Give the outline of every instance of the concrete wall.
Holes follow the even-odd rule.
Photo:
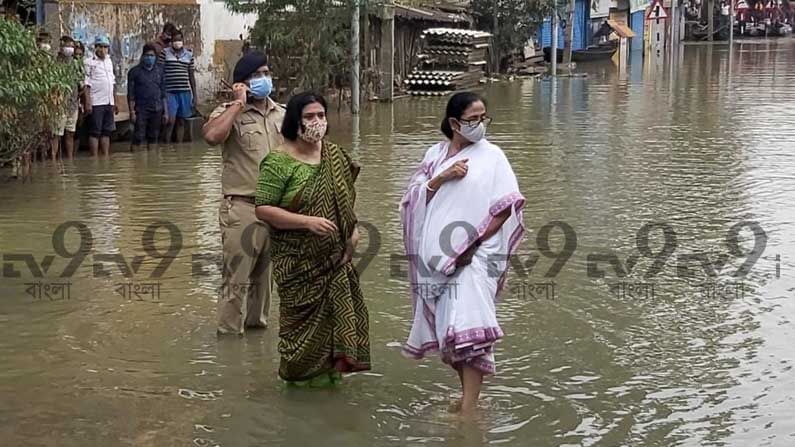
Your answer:
[[[107,0],[101,1],[84,0],[79,2],[69,1],[45,3],[45,27],[53,37],[53,43],[62,35],[69,35],[87,45],[88,52],[96,35],[105,34],[111,38],[111,54],[117,79],[117,94],[126,94],[126,75],[128,70],[138,62],[144,44],[157,38],[165,22],[173,22],[184,34],[186,47],[193,49],[196,59],[196,73],[199,102],[209,99],[217,89],[219,79],[225,76],[229,59],[237,59],[240,53],[227,50],[240,46],[240,35],[248,36],[247,26],[253,25],[256,17],[235,15],[225,9],[224,2],[212,0],[160,0],[156,2],[147,2],[128,0]],[[216,48],[227,49],[221,52],[221,57],[216,57]]]
[[[222,78],[231,79],[231,71],[241,54],[242,44],[239,37],[247,38],[249,34],[249,28],[253,26],[256,21],[256,14],[243,15],[235,14],[226,9],[224,1],[210,0],[200,0],[201,20],[201,38],[204,45],[201,57],[197,58],[197,65],[202,68],[197,71],[197,81],[200,98],[207,99],[214,95]]]

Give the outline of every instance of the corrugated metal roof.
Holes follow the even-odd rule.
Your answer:
[[[408,19],[452,23],[469,23],[470,19],[467,15],[447,12],[435,9],[422,7],[413,7],[396,4],[394,10],[395,16]]]
[[[424,30],[424,34],[435,35],[442,35],[451,34],[453,35],[470,37],[474,38],[491,37],[491,34],[486,32],[474,30],[468,30],[452,28],[432,28]]]

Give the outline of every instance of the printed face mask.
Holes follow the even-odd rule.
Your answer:
[[[310,122],[302,122],[302,127],[299,133],[299,137],[305,141],[311,143],[315,143],[322,140],[325,136],[327,129],[327,121],[318,119]]]

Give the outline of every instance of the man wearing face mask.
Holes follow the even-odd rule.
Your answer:
[[[183,36],[180,31],[176,31],[171,37],[171,46],[164,49],[160,56],[160,62],[164,65],[165,85],[167,96],[167,111],[168,121],[166,133],[168,143],[170,142],[173,131],[176,127],[176,143],[182,143],[184,138],[184,120],[192,116],[196,101],[195,62],[192,50],[184,48]]]
[[[162,67],[156,64],[156,47],[152,44],[145,44],[140,63],[128,72],[128,91],[127,96],[130,113],[130,119],[134,126],[131,150],[139,149],[141,144],[146,140],[148,150],[156,146],[160,130],[162,118],[168,114],[163,112],[167,109],[165,85]]]
[[[245,327],[266,327],[270,304],[271,284],[271,269],[269,261],[269,227],[255,217],[255,198],[260,163],[270,151],[284,143],[280,131],[286,110],[269,98],[272,88],[272,78],[265,53],[250,50],[237,62],[233,75],[235,99],[216,108],[203,128],[203,136],[210,145],[223,145],[222,198],[219,214],[223,248],[223,293],[218,299],[218,333],[243,335]]]
[[[164,24],[162,31],[155,41],[152,44],[155,46],[157,55],[160,55],[165,48],[169,47],[171,43],[171,39],[172,35],[176,34],[177,30],[176,26],[169,22],[169,23]]]
[[[38,48],[49,53],[52,49],[50,42],[50,38],[49,33],[41,31],[37,36],[36,41]]]
[[[95,53],[93,57],[84,59],[85,79],[85,94],[86,102],[85,111],[90,116],[89,143],[92,156],[97,156],[100,146],[104,156],[108,156],[110,149],[110,138],[115,128],[115,120],[114,116],[118,111],[115,104],[114,88],[115,84],[115,76],[111,59],[109,55],[110,41],[107,36],[97,36],[95,40]]]
[[[54,161],[60,152],[60,144],[62,137],[64,141],[64,147],[68,158],[72,159],[74,152],[74,135],[77,124],[79,112],[79,95],[80,84],[74,84],[68,94],[65,114],[61,116],[53,132],[51,143],[51,156]],[[56,60],[58,63],[70,65],[74,63],[75,41],[69,36],[62,36],[60,43],[60,50]]]

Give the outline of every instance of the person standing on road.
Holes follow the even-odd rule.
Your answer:
[[[130,113],[130,119],[134,126],[131,150],[139,149],[145,140],[148,149],[156,148],[161,126],[161,122],[167,113],[165,85],[162,67],[156,64],[156,47],[152,44],[145,44],[140,63],[131,69],[128,74],[128,91],[127,95]]]
[[[167,143],[171,142],[174,129],[176,128],[176,143],[183,143],[184,137],[185,119],[190,118],[193,114],[196,102],[195,62],[192,50],[184,48],[183,33],[178,31],[172,35],[171,46],[164,49],[160,56],[160,61],[163,65],[165,80],[165,86],[167,94],[167,104],[168,120],[166,132]]]
[[[233,75],[234,100],[217,107],[211,114],[203,129],[204,139],[211,145],[222,145],[223,168],[222,173],[222,198],[219,213],[223,250],[223,280],[222,293],[218,300],[217,319],[217,334],[243,334],[246,327],[265,328],[270,307],[271,285],[271,268],[269,259],[270,239],[270,228],[255,216],[255,201],[260,163],[270,151],[283,143],[281,128],[286,110],[269,98],[272,88],[271,74],[266,55],[261,52],[253,51],[244,55],[236,64]]]
[[[109,55],[110,41],[108,37],[103,35],[95,38],[95,54],[84,61],[85,79],[85,92],[86,104],[85,108],[86,114],[90,115],[89,143],[92,156],[97,156],[100,147],[104,156],[108,156],[110,151],[110,138],[115,128],[115,116],[118,112],[115,102],[114,92],[115,80],[112,61]]]
[[[475,93],[461,92],[450,98],[441,127],[445,140],[431,147],[411,179],[400,206],[401,220],[412,288],[413,322],[403,353],[407,357],[418,359],[431,352],[439,352],[444,362],[456,370],[464,392],[461,402],[451,405],[451,411],[469,413],[476,410],[484,375],[495,374],[495,344],[504,336],[496,316],[496,298],[503,286],[510,256],[514,253],[523,234],[522,211],[525,201],[519,190],[514,171],[502,150],[485,139],[486,126],[491,120],[486,113],[486,102]]]
[[[281,358],[278,376],[294,387],[323,387],[340,383],[343,373],[370,370],[369,316],[357,273],[351,261],[359,238],[354,208],[356,196],[355,183],[360,170],[347,151],[326,139],[328,129],[326,100],[318,94],[306,92],[290,98],[282,128],[285,144],[268,155],[261,164],[256,200],[256,216],[272,226],[274,279],[280,296],[279,319],[279,351]]]
[[[51,156],[54,162],[58,157],[62,138],[67,158],[72,159],[74,154],[74,150],[75,140],[74,136],[76,129],[79,113],[79,94],[80,84],[76,83],[71,89],[67,96],[67,101],[65,113],[61,116],[54,129],[51,141]],[[60,43],[60,50],[57,58],[57,62],[68,65],[75,64],[74,56],[75,50],[75,41],[69,36],[62,36]]]
[[[176,26],[169,22],[164,25],[162,31],[157,37],[157,39],[152,43],[155,47],[157,55],[160,55],[164,49],[171,45],[172,35],[176,34],[178,30],[177,30]]]
[[[730,9],[729,5],[727,1],[722,1],[720,4],[720,12],[721,16],[720,20],[721,34],[722,38],[727,39],[729,35],[729,31],[728,26],[730,26]]]

